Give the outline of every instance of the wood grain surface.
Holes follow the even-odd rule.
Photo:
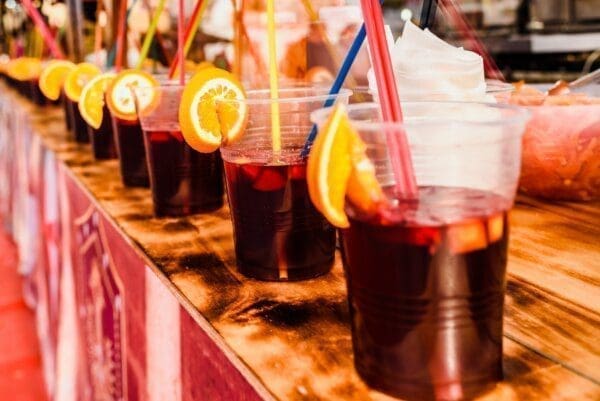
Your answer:
[[[149,189],[125,189],[121,184],[116,161],[93,162],[89,146],[67,142],[61,110],[53,108],[38,109],[19,99],[19,107],[29,107],[34,128],[49,149],[53,150],[105,212],[160,270],[170,281],[172,290],[180,293],[183,304],[191,315],[200,314],[218,331],[227,345],[252,371],[274,398],[282,400],[390,400],[385,395],[368,389],[358,377],[353,368],[350,331],[344,279],[339,256],[332,272],[324,277],[299,283],[264,283],[245,278],[236,272],[229,212],[226,207],[214,213],[183,218],[153,218]],[[481,400],[600,400],[600,203],[575,204],[546,202],[520,197],[511,216],[511,235],[505,320],[504,359],[505,380],[491,392],[483,396]]]

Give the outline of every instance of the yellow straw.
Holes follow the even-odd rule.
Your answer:
[[[319,18],[317,14],[309,0],[302,0],[303,5],[312,23],[317,22]]]
[[[275,23],[274,0],[267,0],[268,35],[269,55],[270,89],[271,107],[271,113],[272,147],[274,153],[279,152],[281,148],[280,117],[279,112],[279,104],[276,100],[278,97],[278,71],[276,55],[276,28]]]
[[[141,69],[148,54],[150,48],[157,29],[158,23],[163,12],[165,5],[166,0],[159,0],[159,2],[155,10],[154,9],[154,14],[147,30],[140,53],[140,55],[135,69]]]

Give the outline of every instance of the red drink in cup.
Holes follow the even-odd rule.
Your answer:
[[[112,123],[110,113],[106,104],[103,108],[103,113],[102,122],[99,128],[95,129],[88,125],[88,130],[91,141],[93,154],[96,160],[102,160],[113,159],[117,157],[116,147],[115,144]]]
[[[186,143],[180,129],[178,119],[178,110],[183,87],[178,85],[167,85],[150,88],[135,89],[136,100],[140,97],[158,99],[148,108],[141,111],[138,102],[138,115],[144,134],[145,147],[147,155],[154,209],[157,216],[182,216],[197,213],[214,211],[222,207],[224,202],[223,167],[220,152],[204,153],[197,152]]]
[[[40,106],[44,106],[46,103],[46,98],[41,91],[39,87],[39,82],[37,78],[33,79],[31,79],[27,82],[29,83],[30,99],[36,104]]]
[[[68,131],[72,131],[73,127],[72,123],[73,119],[72,112],[72,108],[70,102],[65,93],[64,90],[61,90],[61,100],[63,107],[65,117],[65,121],[66,127]]]
[[[74,140],[78,143],[89,143],[88,125],[87,124],[81,115],[78,107],[78,103],[71,100],[67,97],[65,97],[69,111],[68,115],[70,119],[70,124]]]
[[[354,335],[355,364],[359,374],[373,387],[410,399],[469,399],[502,379],[502,321],[508,236],[506,211],[511,205],[506,199],[492,193],[461,188],[439,187],[421,187],[418,203],[398,201],[395,205],[382,207],[375,215],[365,216],[349,207],[350,227],[342,232],[343,259],[347,274]],[[393,191],[390,187],[387,195],[393,200]]]
[[[248,152],[247,157],[255,161],[248,163],[239,162],[244,159],[225,162],[229,200],[235,235],[235,245],[238,268],[244,275],[265,280],[298,280],[318,276],[329,271],[332,265],[335,246],[335,230],[313,206],[308,195],[306,179],[306,164],[297,157],[271,164],[263,158],[270,154],[268,150],[257,153]],[[257,164],[261,152],[264,162]]]
[[[113,132],[119,158],[120,168],[123,184],[132,187],[149,187],[149,177],[142,129],[138,120],[133,121],[121,119],[112,115],[112,124]]]
[[[133,88],[142,88],[158,86],[159,82],[150,74],[141,70],[128,69],[121,72],[111,79],[105,92],[105,100],[111,114],[113,131],[118,154],[122,179],[125,186],[138,187],[149,187],[150,183],[143,132],[136,111],[136,101],[134,97]]]
[[[508,212],[512,206],[518,181],[521,143],[527,113],[515,108],[489,104],[429,102],[416,103],[404,102],[405,123],[382,123],[378,105],[372,103],[348,106],[348,116],[366,146],[366,154],[375,169],[375,176],[387,199],[368,209],[347,201],[346,211],[351,225],[342,230],[342,251],[352,323],[352,335],[356,369],[367,384],[391,395],[409,400],[456,400],[469,399],[493,387],[502,377],[502,323],[508,240]],[[416,199],[404,199],[396,195],[387,137],[401,132],[407,136],[419,191]],[[313,113],[313,120],[321,125],[331,111],[324,109]]]
[[[320,107],[330,97],[325,89],[309,88],[281,89],[278,100],[281,119],[281,151],[273,152],[271,128],[271,102],[268,90],[247,92],[248,122],[245,131],[239,140],[232,144],[224,144],[221,149],[225,163],[225,172],[230,210],[234,229],[234,240],[238,268],[242,274],[256,279],[276,281],[299,280],[313,278],[328,272],[333,264],[335,245],[335,230],[314,207],[309,198],[306,180],[306,161],[301,156],[302,148],[311,130],[310,113]],[[344,90],[338,97],[339,101],[347,102],[350,92]]]

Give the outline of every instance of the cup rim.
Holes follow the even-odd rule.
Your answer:
[[[350,98],[353,92],[352,90],[343,87],[338,94],[330,94],[330,88],[323,86],[299,86],[301,87],[283,88],[278,90],[278,94],[285,93],[304,92],[307,90],[316,90],[320,94],[299,96],[294,96],[282,98],[280,97],[273,99],[269,97],[254,98],[250,98],[250,95],[257,95],[261,94],[266,95],[270,95],[270,89],[254,89],[246,91],[246,99],[218,99],[215,101],[222,103],[244,103],[249,106],[264,105],[272,104],[276,102],[280,104],[298,103],[315,102],[315,101],[324,103],[329,100],[335,100],[338,98]]]
[[[515,88],[513,84],[493,79],[485,79],[485,95],[495,95],[514,92]],[[428,91],[426,95],[444,95],[448,93],[448,92],[441,90],[436,90],[434,91]],[[373,88],[368,85],[366,87],[373,96],[378,94],[377,88]],[[475,87],[474,88],[470,88],[470,90],[479,88]]]
[[[467,106],[481,106],[488,109],[506,110],[510,111],[514,114],[508,117],[504,116],[499,116],[491,120],[474,121],[461,119],[460,117],[449,117],[445,116],[440,118],[428,119],[419,118],[401,122],[367,121],[354,120],[350,118],[352,125],[359,130],[370,131],[401,129],[411,126],[440,125],[445,125],[457,123],[473,126],[483,126],[487,127],[497,125],[501,123],[510,124],[526,123],[531,114],[526,108],[518,106],[512,105],[493,103],[461,101],[409,101],[407,102],[402,102],[402,106],[411,105],[439,105],[456,106],[460,105]],[[322,124],[326,119],[334,107],[328,107],[316,110],[311,113],[310,119],[313,124]],[[380,104],[373,102],[353,104],[345,106],[347,112],[375,109],[380,109]]]
[[[168,82],[162,82],[158,85],[152,86],[139,87],[137,86],[130,86],[130,90],[135,94],[135,92],[142,91],[146,91],[153,90],[151,91],[160,90],[182,90],[186,87],[185,86],[178,83],[174,84],[168,84]]]

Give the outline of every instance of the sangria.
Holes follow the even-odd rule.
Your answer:
[[[357,371],[371,386],[393,394],[414,399],[468,399],[489,388],[502,378],[502,322],[508,238],[507,210],[511,202],[493,193],[463,188],[439,187],[420,188],[418,201],[399,200],[381,207],[374,215],[365,216],[348,205],[350,227],[342,231],[343,260],[347,275],[351,317],[353,325],[355,361]],[[393,199],[392,188],[386,190],[389,199]]]
[[[219,150],[208,153],[201,153],[195,150],[186,143],[182,134],[178,118],[178,112],[182,94],[183,86],[172,83],[153,87],[135,88],[134,91],[137,114],[144,133],[144,140],[147,157],[155,216],[183,216],[191,214],[213,211],[222,207],[224,202],[223,165]]]
[[[221,150],[225,164],[225,172],[230,210],[234,231],[234,240],[238,269],[243,275],[262,280],[282,281],[310,279],[326,273],[331,269],[334,259],[336,241],[335,228],[314,208],[309,196],[306,179],[306,160],[303,154],[303,148],[312,129],[310,113],[319,108],[327,101],[347,103],[351,92],[343,89],[337,97],[328,94],[327,88],[309,87],[279,89],[277,100],[271,100],[269,90],[253,90],[246,93],[248,99],[221,101],[236,109],[242,106],[239,102],[244,102],[248,109],[248,121],[243,134],[239,140],[221,145]],[[280,115],[280,149],[274,149],[271,116],[273,102],[277,102]]]
[[[223,165],[219,152],[203,154],[196,151],[186,144],[181,133],[177,131],[154,131],[150,129],[144,131],[154,208],[155,216],[181,216],[198,213],[214,211],[222,207],[224,202]]]
[[[120,168],[123,184],[132,187],[149,187],[149,177],[142,129],[138,120],[131,121],[112,116],[112,127],[120,163]]]
[[[354,130],[324,128],[332,109],[323,109],[313,113],[312,118],[324,131],[318,135],[328,135],[332,132],[356,136],[347,156],[359,163],[351,167],[361,180],[347,185],[345,208],[349,223],[341,232],[343,263],[346,275],[351,318],[355,368],[367,384],[390,395],[408,400],[467,400],[493,387],[502,377],[502,323],[506,276],[508,237],[508,212],[513,205],[519,173],[522,135],[528,115],[523,109],[493,104],[459,102],[402,102],[404,121],[400,123],[382,122],[380,106],[374,103],[350,105],[345,111]],[[400,135],[405,135],[417,187],[414,194],[398,196],[397,179],[404,179],[393,160],[399,154],[390,154],[390,141],[397,142]],[[311,157],[321,157],[317,146]],[[310,180],[319,179],[311,171]],[[326,201],[316,198],[318,206]],[[320,158],[310,165],[319,166]]]
[[[103,115],[102,122],[99,128],[95,129],[88,125],[89,135],[91,141],[93,153],[96,160],[102,160],[113,159],[117,157],[116,148],[114,138],[113,129],[111,121],[110,113],[106,105],[103,108]]]
[[[235,247],[239,271],[248,276],[268,280],[278,280],[284,278],[295,280],[317,276],[329,271],[333,263],[335,246],[335,230],[313,206],[309,197],[306,180],[306,164],[298,160],[281,160],[277,163],[246,163],[234,160],[225,163],[229,200],[236,241]],[[256,160],[258,155],[249,152],[246,157]]]

